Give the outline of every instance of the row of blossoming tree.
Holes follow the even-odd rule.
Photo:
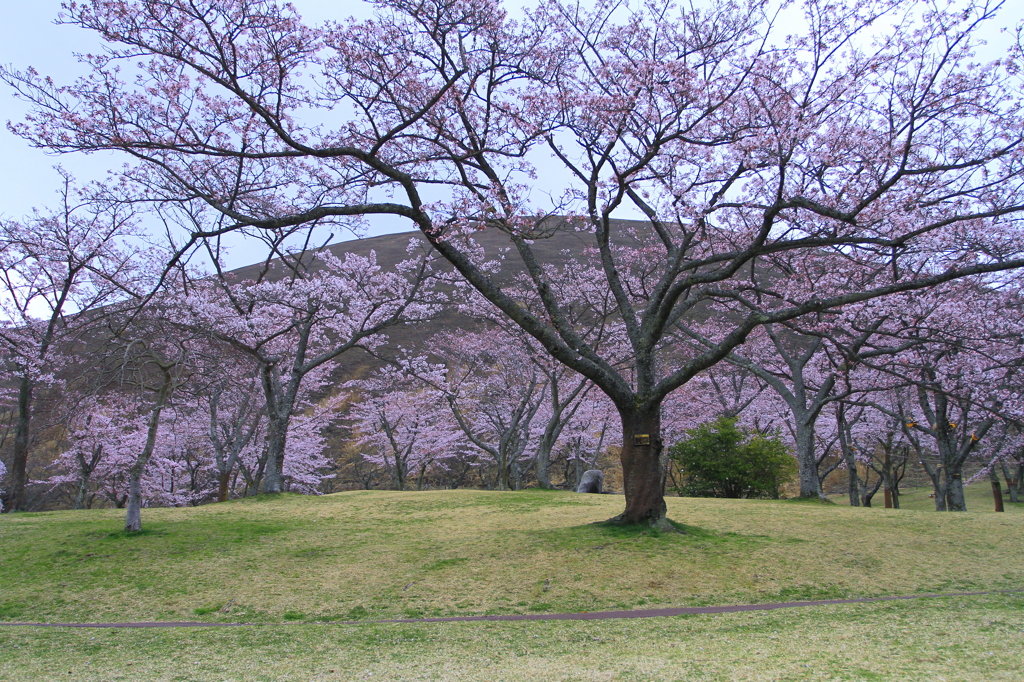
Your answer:
[[[379,0],[374,19],[306,26],[292,7],[263,0],[93,0],[66,5],[60,20],[97,32],[106,44],[101,54],[81,56],[88,75],[63,86],[30,70],[2,72],[34,112],[13,130],[37,146],[61,153],[116,152],[128,161],[96,199],[105,211],[147,211],[176,234],[141,271],[157,277],[147,293],[114,277],[113,295],[145,305],[76,342],[114,344],[99,384],[119,383],[145,396],[143,439],[130,469],[129,507],[139,505],[141,482],[160,444],[160,425],[193,387],[225,421],[253,403],[200,385],[222,374],[200,358],[230,354],[258,387],[265,426],[211,427],[211,446],[226,462],[256,439],[266,491],[284,489],[292,420],[316,403],[331,364],[357,350],[387,358],[429,403],[447,407],[453,422],[431,429],[427,407],[416,412],[439,453],[474,447],[494,462],[499,488],[521,480],[524,455],[537,463],[536,480],[547,485],[552,451],[575,418],[607,423],[592,406],[604,403],[614,417],[626,505],[617,522],[666,525],[664,440],[716,381],[729,409],[790,426],[798,463],[801,496],[822,495],[823,442],[842,451],[857,498],[864,499],[855,461],[868,462],[867,433],[891,433],[931,459],[938,504],[963,509],[961,466],[975,452],[1015,451],[1017,331],[1024,155],[1019,43],[991,63],[976,59],[980,36],[998,23],[998,4],[804,1],[799,7],[741,0],[694,5],[544,2],[513,21],[495,0]],[[11,381],[17,384],[9,506],[21,507],[34,391],[55,359],[52,333],[109,315],[99,298],[93,307],[50,305],[50,326],[28,305],[10,313]],[[283,249],[284,240],[383,214],[407,219],[431,249],[385,272],[369,260],[304,259]],[[432,335],[424,352],[388,348],[384,329],[429,316],[450,296],[483,326],[484,336]],[[234,283],[218,266],[221,238],[234,232],[270,244],[282,275]],[[379,409],[378,457],[405,448]],[[506,249],[487,255],[473,237],[499,234]],[[213,272],[193,276],[186,264],[205,250]],[[18,274],[7,288],[17,292],[33,279]],[[395,481],[405,482],[410,468],[392,464]],[[620,220],[626,210],[644,217],[643,223]],[[33,345],[16,345],[30,327]],[[357,386],[369,396],[388,387]]]
[[[405,488],[478,486],[513,490],[528,485],[575,487],[581,473],[621,443],[614,407],[587,379],[552,361],[538,344],[475,296],[436,287],[452,278],[433,274],[426,254],[405,260],[393,271],[350,253],[343,259],[322,250],[280,256],[247,274],[223,273],[170,283],[140,311],[137,298],[105,306],[101,314],[68,316],[78,327],[54,325],[68,335],[30,375],[49,397],[31,410],[49,419],[34,429],[42,476],[34,482],[35,502],[81,508],[103,503],[138,511],[142,504],[194,504],[269,490],[321,492],[354,486]],[[967,465],[977,475],[1003,475],[1016,501],[1024,462],[1019,433],[1020,302],[1013,287],[998,289],[979,281],[962,280],[923,292],[891,297],[871,308],[803,318],[797,323],[764,326],[722,362],[674,393],[666,406],[665,438],[678,439],[684,430],[721,415],[740,417],[750,428],[784,433],[797,455],[801,474],[823,490],[827,478],[845,472],[851,504],[868,504],[880,487],[898,507],[899,482],[910,464],[918,463],[932,480],[938,509],[964,509],[962,473]],[[599,253],[587,249],[548,268],[562,289],[577,292],[573,308],[579,328],[596,337],[620,337],[622,362],[630,360],[623,325],[593,282]],[[670,353],[682,359],[695,355],[730,313],[711,308],[678,321]],[[442,332],[409,347],[391,346],[379,331],[452,313],[461,314],[460,333]],[[332,363],[354,348],[378,356],[373,378],[331,382]],[[800,285],[803,273],[773,273],[776,287]],[[273,411],[285,395],[292,403],[278,412],[284,441],[272,433]],[[331,430],[349,441],[344,453],[324,436]],[[364,288],[358,294],[338,295],[356,283]],[[27,335],[30,320],[8,331]],[[36,346],[20,340],[22,354]],[[13,351],[18,335],[5,336]]]

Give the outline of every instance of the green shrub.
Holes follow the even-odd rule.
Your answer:
[[[669,449],[669,455],[678,465],[682,474],[681,483],[677,488],[680,495],[699,497],[745,498],[777,498],[779,487],[796,474],[795,461],[777,435],[767,435],[738,427],[736,418],[722,417],[687,431],[687,439],[676,444]]]

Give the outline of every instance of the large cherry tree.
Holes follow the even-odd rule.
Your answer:
[[[310,28],[288,7],[261,0],[97,0],[68,6],[62,20],[97,31],[108,42],[105,52],[84,58],[92,73],[70,86],[57,86],[31,72],[6,72],[6,79],[36,106],[29,120],[15,129],[37,145],[61,152],[117,150],[138,162],[125,173],[148,201],[202,205],[219,219],[193,232],[185,247],[226,229],[273,230],[383,213],[406,217],[474,288],[562,363],[594,382],[620,412],[626,509],[617,521],[665,524],[661,407],[667,396],[728,355],[758,326],[962,277],[1020,266],[1021,95],[1014,54],[995,64],[975,64],[973,48],[997,20],[993,6],[969,0],[948,10],[897,2],[804,3],[801,27],[790,37],[775,32],[774,9],[762,2],[714,2],[701,8],[599,2],[593,9],[548,2],[514,23],[494,0],[424,1],[380,0],[376,19]],[[625,367],[567,321],[566,304],[539,262],[539,244],[578,238],[583,232],[600,254],[599,286],[611,294],[632,352]],[[832,282],[824,294],[792,299],[777,295],[762,267],[772,258],[824,250],[868,272],[855,283]],[[464,236],[480,229],[500,230],[543,305],[535,312],[479,265]],[[706,348],[686,359],[667,361],[665,335],[676,319],[712,303],[731,308],[733,324]],[[568,178],[564,194],[539,193],[532,159],[545,149]],[[619,219],[628,210],[647,219],[643,235]],[[118,69],[126,61],[138,76],[128,81]]]

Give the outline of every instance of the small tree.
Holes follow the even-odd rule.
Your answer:
[[[687,496],[737,498],[777,498],[780,485],[794,477],[796,470],[795,461],[778,436],[764,434],[739,427],[736,418],[724,416],[686,431],[688,438],[670,448],[670,457],[680,466],[683,484],[677,488],[680,494]]]

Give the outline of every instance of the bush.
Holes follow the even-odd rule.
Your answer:
[[[777,435],[768,435],[740,428],[736,418],[722,417],[687,431],[687,439],[669,448],[669,455],[680,467],[683,482],[677,489],[680,495],[700,497],[744,498],[778,498],[778,488],[796,474],[795,461]]]

